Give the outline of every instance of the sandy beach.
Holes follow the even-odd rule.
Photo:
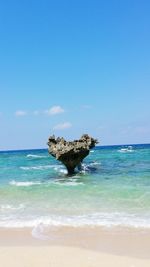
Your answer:
[[[122,256],[115,255],[106,253],[100,253],[79,248],[73,247],[66,247],[62,246],[54,247],[56,246],[36,247],[30,247],[24,246],[26,247],[10,247],[0,248],[0,256],[1,266],[6,267],[38,267],[71,267],[69,266],[76,267],[97,267],[101,266],[106,267],[110,267],[110,266],[114,267],[118,266],[119,267],[150,267],[150,260],[146,259],[139,259],[130,257]]]
[[[150,232],[130,229],[111,229],[89,228],[76,229],[71,227],[69,228],[54,228],[50,230],[48,241],[43,235],[43,240],[32,237],[32,229],[0,229],[0,258],[1,266],[6,267],[28,267],[32,266],[41,267],[43,266],[48,267],[64,267],[68,266],[77,267],[96,267],[103,266],[110,267],[108,266],[117,267],[150,267]]]

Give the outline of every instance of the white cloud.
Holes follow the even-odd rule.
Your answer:
[[[45,114],[49,116],[54,116],[52,115],[60,114],[65,112],[63,108],[62,107],[58,105],[59,106],[52,106],[51,108],[44,111],[36,110],[33,111],[29,114],[32,114],[36,116],[40,115],[41,114]],[[15,116],[23,116],[27,115],[28,112],[23,110],[18,110],[15,112]]]
[[[63,122],[65,123],[58,124],[52,128],[54,129],[52,130],[62,130],[67,129],[72,127],[72,124],[69,122]]]
[[[46,109],[44,113],[50,116],[52,115],[61,114],[59,113],[64,113],[64,109],[60,106],[55,106],[51,107],[51,108],[47,110]]]
[[[22,110],[19,110],[15,112],[15,115],[18,116],[23,116],[27,115],[27,112]]]

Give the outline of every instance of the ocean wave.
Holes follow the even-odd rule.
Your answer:
[[[24,182],[22,181],[18,181],[18,182],[14,180],[13,180],[8,184],[15,186],[16,186],[20,187],[18,186],[22,187],[20,186],[26,187],[36,185],[38,185],[43,184],[39,181],[34,182],[32,181],[28,181]]]
[[[59,170],[60,173],[67,174],[67,170],[65,169],[56,169]]]
[[[127,146],[129,147],[125,147],[118,150],[118,152],[125,153],[129,153],[134,152],[134,151],[132,146]]]
[[[24,204],[20,204],[17,206],[12,205],[8,204],[2,204],[1,206],[0,204],[0,208],[2,211],[6,211],[9,210],[7,211],[14,210],[19,210],[24,209],[25,205],[24,207]]]
[[[32,234],[33,237],[42,240],[46,240],[51,239],[51,227],[82,227],[103,227],[107,228],[116,227],[124,227],[128,228],[145,229],[150,229],[150,220],[147,220],[147,218],[140,218],[128,215],[117,213],[112,214],[110,213],[105,214],[98,214],[77,216],[65,217],[54,218],[42,220],[33,227]]]
[[[44,156],[32,154],[29,154],[25,157],[30,158],[31,158],[35,159],[33,158],[37,159],[40,158],[38,159],[43,158],[47,158],[49,156]]]
[[[71,179],[67,178],[67,180],[65,179],[66,180],[62,179],[59,179],[54,181],[53,184],[64,186],[75,186],[84,185],[84,183],[83,182],[79,182],[77,179],[73,178]]]
[[[17,181],[13,180],[9,182],[10,185],[20,187],[26,187],[38,185],[43,185],[41,184],[48,186],[54,185],[65,186],[75,186],[84,185],[84,183],[83,182],[79,182],[77,179],[73,178],[72,179],[66,178],[68,179],[61,179],[49,180],[44,182],[43,180],[43,182],[39,181]]]
[[[146,228],[150,229],[150,217],[145,215],[145,216],[136,215],[116,212],[114,213],[99,213],[83,215],[75,216],[61,216],[55,215],[38,217],[30,219],[29,217],[27,221],[26,217],[19,220],[17,216],[12,219],[11,219],[9,215],[9,218],[4,220],[0,220],[0,227],[15,227],[13,228],[33,227],[32,235],[37,234],[38,234],[38,231],[41,235],[41,228],[43,232],[44,231],[47,231],[48,227],[86,227],[84,226],[91,227],[98,227],[96,226],[103,227],[117,227],[115,226],[121,227],[142,228]]]
[[[34,170],[44,170],[51,169],[55,170],[55,171],[65,175],[67,174],[67,172],[66,168],[62,165],[59,165],[55,164],[53,165],[45,165],[29,166],[20,166],[19,168],[26,171],[27,169],[27,171]],[[100,162],[92,162],[88,164],[84,163],[82,165],[81,172],[90,172],[98,170],[98,169],[101,164]]]
[[[94,172],[98,171],[99,168],[101,164],[102,163],[98,162],[94,161],[96,162],[92,162],[88,164],[84,163],[82,163],[81,173],[84,173],[82,174],[90,172]]]
[[[25,166],[21,166],[20,169],[25,170],[44,170],[54,168],[55,169],[56,168],[57,170],[58,166],[56,165],[41,165],[37,166],[31,166],[29,167]]]

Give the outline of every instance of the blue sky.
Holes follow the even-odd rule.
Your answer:
[[[82,133],[88,133],[99,139],[101,145],[139,143],[150,143],[150,27],[150,2],[145,0],[141,1],[127,0],[123,1],[115,0],[96,1],[82,0],[61,0],[56,1],[46,0],[41,1],[35,0],[18,1],[2,0],[0,4],[0,134],[0,150],[7,149],[39,148],[45,147],[49,135],[54,133],[58,136],[63,136],[68,139],[78,138]]]

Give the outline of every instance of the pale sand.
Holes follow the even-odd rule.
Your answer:
[[[24,247],[6,247],[0,248],[0,266],[5,267],[102,267],[150,267],[150,260],[146,259],[141,259],[133,258],[122,256],[111,255],[111,254],[92,251],[86,250],[81,248],[60,246],[51,246],[35,247],[26,246]]]
[[[78,228],[64,227],[62,228],[51,228],[48,232],[49,240],[39,240],[32,237],[31,233],[32,229],[0,229],[0,267],[76,267],[150,267],[150,231],[142,231],[130,229],[104,229],[96,227],[94,228]]]

